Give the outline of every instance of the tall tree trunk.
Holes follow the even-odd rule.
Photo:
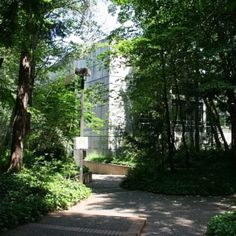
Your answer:
[[[186,133],[186,129],[185,122],[183,118],[183,112],[182,105],[179,93],[179,90],[178,92],[178,96],[177,96],[180,109],[180,120],[182,128],[182,138],[185,154],[185,161],[186,167],[189,167],[189,153],[187,144],[185,135]]]
[[[217,149],[221,149],[222,147],[221,148],[221,143],[218,135],[216,127],[214,126],[212,120],[210,123],[211,130],[215,141],[216,147]]]
[[[226,92],[228,108],[228,111],[230,115],[231,127],[231,145],[233,152],[234,156],[236,156],[236,99],[234,89],[232,88],[233,89],[228,89]],[[235,86],[236,84],[235,80],[236,76],[235,64],[231,62],[230,56],[228,53],[220,52],[219,55],[224,73],[225,79],[229,81],[230,81],[232,86]],[[222,41],[226,39],[226,34],[220,30],[219,30],[218,34]]]
[[[229,149],[228,144],[226,140],[222,129],[220,123],[220,117],[216,107],[212,99],[209,99],[209,102],[212,108],[212,113],[214,113],[214,116],[215,124],[220,134],[220,136],[223,142],[225,150],[228,150]]]
[[[5,58],[0,58],[0,68],[2,66],[4,59]]]
[[[232,148],[234,152],[235,156],[236,154],[236,98],[233,90],[229,90],[228,89],[227,94],[228,102],[227,100],[228,106],[228,110],[230,115],[231,127],[231,142]]]
[[[195,109],[194,116],[194,124],[195,130],[194,137],[195,151],[198,152],[199,152],[200,148],[200,143],[199,126],[199,98],[198,94],[196,94],[195,97],[195,107],[194,111]],[[196,85],[197,83],[195,85],[197,86],[199,85]],[[197,93],[199,92],[195,92]]]
[[[194,116],[194,120],[195,132],[194,137],[195,151],[198,152],[199,152],[200,148],[200,140],[199,123],[199,88],[199,80],[201,76],[199,70],[199,62],[197,50],[196,50],[194,54],[195,54],[195,64],[196,76],[194,80],[195,92],[194,101],[195,99],[194,111],[195,109]]]
[[[186,123],[189,131],[188,133],[189,133],[190,149],[193,149],[193,151],[195,147],[194,128],[194,116],[193,118],[191,114],[188,118]],[[187,107],[193,106],[191,105],[193,104],[189,102],[191,98],[189,97],[187,97],[186,100],[187,104],[186,102]]]
[[[178,104],[176,104],[175,114],[174,112],[172,122],[172,128],[173,140],[175,140],[175,131],[178,120],[179,108]],[[174,111],[173,106],[170,108],[172,111]]]
[[[236,112],[230,114],[231,124],[231,141],[232,139],[231,144],[234,158],[235,156],[236,158]]]
[[[23,150],[23,143],[26,133],[29,121],[27,113],[27,109],[29,101],[29,97],[31,97],[30,93],[31,75],[31,60],[29,52],[25,51],[21,53],[20,60],[17,95],[15,107],[15,111],[13,123],[11,147],[10,166],[8,171],[15,170],[20,170],[22,166]]]
[[[165,69],[165,63],[164,54],[162,50],[161,55],[161,64],[162,70],[163,88],[163,101],[165,113],[165,122],[167,135],[168,153],[168,157],[170,164],[170,169],[172,173],[174,170],[174,161],[173,163],[174,148],[173,139],[171,131],[170,116],[169,111],[168,96],[166,76]]]
[[[221,143],[218,135],[217,128],[217,124],[216,126],[217,121],[214,113],[210,104],[211,103],[205,98],[203,99],[209,113],[210,123],[211,129],[215,142],[217,149],[221,149]]]
[[[186,133],[186,129],[185,122],[183,116],[183,109],[180,96],[180,92],[178,83],[177,79],[177,75],[176,68],[174,60],[172,60],[172,64],[173,70],[174,80],[176,89],[178,104],[177,104],[179,108],[180,120],[182,128],[182,138],[185,154],[185,161],[187,168],[189,165],[189,153],[187,144],[185,135]],[[178,113],[178,108],[177,111]]]
[[[29,89],[29,93],[28,91],[29,96],[28,105],[31,106],[32,106],[33,98],[32,100],[34,85],[34,83],[36,75],[35,68],[36,68],[35,61],[35,57],[34,50],[32,50],[30,67],[30,74]],[[26,128],[26,133],[27,135],[30,131],[31,127],[30,128],[31,122],[31,115],[28,111],[27,113],[27,117]]]

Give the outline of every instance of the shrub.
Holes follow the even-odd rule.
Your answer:
[[[136,164],[140,156],[145,152],[144,149],[140,148],[137,141],[131,136],[127,134],[124,134],[122,141],[122,147],[120,147],[114,152],[110,152],[109,154],[95,153],[97,152],[91,153],[86,157],[86,160],[91,161],[93,161],[101,163],[109,163],[127,166],[130,167],[134,167]]]
[[[167,169],[161,168],[159,162],[152,158],[147,157],[143,157],[142,162],[138,163],[135,168],[130,171],[127,177],[121,185],[122,187],[135,190],[135,189],[140,190],[148,191],[156,193],[183,195],[224,195],[231,194],[236,192],[236,183],[235,164],[228,157],[226,152],[224,156],[222,153],[217,154],[214,152],[207,152],[205,153],[199,153],[198,156],[193,157],[192,166],[187,168],[179,163],[174,172],[171,172]]]
[[[102,163],[111,163],[113,159],[111,155],[107,155],[94,152],[94,153],[89,154],[86,158],[87,161],[92,161]]]
[[[90,189],[72,178],[74,174],[79,172],[75,169],[69,170],[69,166],[74,167],[73,163],[68,162],[67,165],[63,165],[61,161],[44,162],[40,159],[30,168],[24,168],[20,173],[4,174],[0,174],[0,231],[17,226],[19,224],[35,221],[37,219],[42,215],[48,212],[58,210],[65,209],[86,197],[90,194]]]
[[[236,211],[232,212],[227,212],[223,214],[217,215],[211,218],[208,224],[207,229],[206,235],[209,236],[226,236],[224,235],[231,236],[235,236],[236,234]]]

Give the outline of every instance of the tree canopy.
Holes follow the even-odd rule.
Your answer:
[[[133,33],[124,34],[124,31],[115,30],[113,37],[118,41],[115,52],[127,58],[128,62],[133,68],[133,72],[128,81],[131,81],[128,97],[132,101],[131,112],[137,121],[137,130],[145,135],[145,139],[151,138],[148,146],[153,148],[153,153],[162,153],[168,156],[171,169],[174,169],[173,156],[180,143],[184,147],[187,166],[189,161],[189,150],[193,148],[197,151],[201,148],[213,146],[219,148],[228,149],[228,145],[222,131],[222,116],[229,120],[232,135],[231,146],[235,149],[236,132],[235,127],[236,107],[234,90],[236,78],[235,69],[235,38],[236,32],[235,25],[235,3],[231,1],[183,1],[179,2],[173,1],[142,1],[138,0],[128,1],[112,1],[120,7],[119,18],[122,23],[131,19],[136,29]],[[181,136],[176,138],[177,127],[181,127]],[[203,121],[203,106],[207,115],[207,120]],[[180,142],[176,141],[180,138]]]
[[[9,1],[8,0],[0,2],[0,46],[3,53],[1,57],[1,70],[6,73],[8,69],[7,65],[14,63],[14,75],[2,80],[13,83],[13,87],[6,87],[3,82],[0,87],[4,92],[5,100],[2,101],[2,105],[15,99],[15,105],[11,104],[12,112],[10,121],[9,130],[5,132],[7,142],[11,141],[11,162],[9,170],[14,169],[20,169],[22,165],[23,147],[26,137],[30,130],[30,122],[32,113],[32,109],[27,109],[33,106],[34,88],[38,89],[40,82],[40,79],[47,78],[50,70],[60,67],[61,63],[66,65],[66,61],[71,60],[73,53],[78,54],[80,46],[66,43],[63,39],[67,37],[71,34],[83,37],[84,31],[88,32],[87,25],[89,10],[89,1],[66,1],[62,0],[54,1],[49,0],[27,1]],[[12,94],[15,89],[17,89],[16,96]],[[18,67],[15,63],[18,57]],[[12,60],[8,63],[8,59]]]

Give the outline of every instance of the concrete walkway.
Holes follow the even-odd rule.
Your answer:
[[[162,236],[169,235],[182,236],[203,235],[206,230],[207,223],[210,217],[217,214],[233,208],[232,203],[234,197],[217,197],[169,196],[137,191],[127,191],[119,188],[119,183],[123,177],[115,176],[95,175],[93,184],[91,186],[93,189],[93,195],[88,199],[76,206],[71,208],[70,211],[75,211],[79,210],[83,212],[87,212],[94,214],[117,216],[138,217],[147,218],[147,223],[142,232],[141,236],[158,235]]]
[[[93,182],[91,185],[93,192],[92,196],[66,211],[55,213],[43,218],[39,223],[25,225],[4,234],[6,236],[51,236],[78,235],[82,236],[111,235],[128,235],[126,236],[138,235],[144,224],[146,217],[147,221],[141,236],[158,235],[164,236],[167,235],[183,236],[200,235],[204,235],[207,223],[210,217],[218,213],[231,209],[233,197],[201,197],[179,196],[167,196],[138,191],[127,191],[119,188],[119,183],[123,177],[121,176],[97,175],[93,175]]]

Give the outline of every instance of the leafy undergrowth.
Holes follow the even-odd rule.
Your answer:
[[[236,181],[235,164],[226,156],[204,155],[206,156],[201,157],[189,168],[178,167],[173,173],[168,170],[161,170],[155,167],[153,163],[146,163],[140,164],[130,171],[127,177],[120,186],[128,189],[149,191],[155,193],[179,195],[201,195],[205,196],[210,195],[228,195],[236,192]]]
[[[86,161],[92,161],[100,163],[111,164],[121,165],[130,167],[134,167],[135,165],[135,163],[133,159],[131,158],[127,158],[120,155],[106,155],[94,153],[93,153],[86,157]]]
[[[236,234],[236,211],[232,212],[227,212],[223,214],[217,215],[211,218],[208,224],[207,229],[206,235],[209,236],[225,236],[223,235],[231,236],[235,236]]]
[[[7,229],[12,228],[20,224],[34,221],[40,218],[44,214],[57,210],[65,209],[90,195],[90,189],[80,183],[71,177],[78,173],[72,164],[65,163],[64,167],[61,161],[55,162],[45,162],[34,166],[30,168],[24,168],[20,173],[4,174],[0,174],[0,232]]]

